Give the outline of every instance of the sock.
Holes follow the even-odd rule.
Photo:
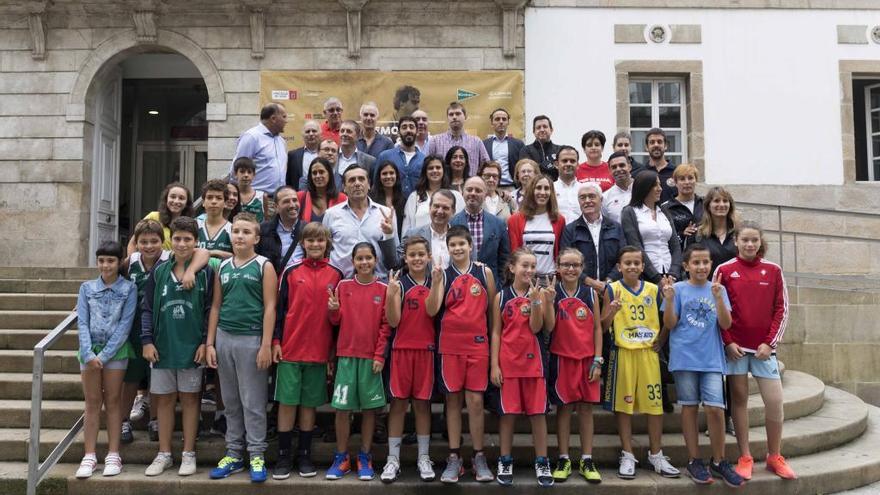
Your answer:
[[[92,460],[97,461],[96,454],[97,453],[91,452],[93,453],[88,453],[83,456],[83,460],[87,459],[91,459]]]
[[[560,461],[561,460],[569,459],[569,455],[567,454],[560,454],[559,457]]]
[[[425,456],[429,455],[430,435],[417,435],[418,447],[418,452],[419,456]]]
[[[582,454],[581,458],[582,462],[583,460],[592,459],[592,458],[591,454]]]
[[[279,451],[279,455],[290,455],[290,452],[292,444],[292,431],[278,431]]]
[[[537,456],[535,459],[535,464],[542,464],[540,465],[548,464],[549,462],[548,458],[544,456]]]
[[[313,434],[313,431],[302,431],[302,429],[299,433],[298,446],[298,453],[301,455],[309,456],[311,451],[311,447]]]
[[[513,462],[513,458],[512,455],[503,455],[501,456],[500,456],[499,460],[506,464],[508,463],[512,463]]]
[[[163,452],[159,451],[158,454],[164,457],[171,457],[171,452]]]
[[[460,448],[450,448],[449,453],[450,451],[450,455],[453,455],[457,457],[460,457]]]
[[[390,457],[392,456],[398,459],[400,458],[400,450],[402,441],[402,437],[388,437],[388,456]]]

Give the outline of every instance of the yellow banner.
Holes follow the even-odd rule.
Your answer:
[[[301,146],[300,131],[305,120],[324,121],[323,104],[330,97],[337,97],[342,101],[344,119],[359,120],[360,105],[371,100],[379,106],[378,132],[393,137],[397,132],[396,123],[399,116],[408,115],[419,108],[429,115],[431,135],[447,131],[446,109],[450,102],[459,101],[467,111],[466,132],[484,139],[493,133],[489,118],[492,111],[502,106],[509,112],[511,120],[508,133],[523,139],[524,99],[523,71],[398,71],[392,72],[370,71],[261,71],[260,105],[277,101],[285,106],[290,121],[284,134],[295,137],[291,147]]]

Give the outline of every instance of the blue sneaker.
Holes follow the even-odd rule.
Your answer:
[[[358,479],[364,481],[369,481],[373,479],[375,474],[372,464],[370,453],[359,452],[357,457]]]
[[[744,485],[746,481],[738,474],[727,460],[721,460],[721,462],[717,464],[713,460],[710,464],[710,469],[712,476],[721,478],[729,487],[737,488]]]
[[[256,455],[251,457],[250,462],[250,473],[251,481],[255,483],[261,483],[266,481],[267,477],[267,469],[265,465],[265,461],[263,455]]]
[[[689,477],[691,477],[694,482],[698,484],[712,484],[713,479],[703,460],[701,459],[693,459],[687,466],[686,471]]]
[[[225,455],[218,463],[217,467],[211,470],[209,475],[211,479],[221,479],[226,478],[235,473],[242,471],[245,466],[245,462],[241,459]]]
[[[331,467],[326,471],[325,479],[330,480],[336,480],[340,479],[350,472],[351,468],[350,456],[345,452],[342,453],[335,453]]]

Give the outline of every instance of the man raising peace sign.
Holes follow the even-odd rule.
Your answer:
[[[351,166],[343,173],[343,187],[348,198],[347,202],[332,207],[327,210],[323,219],[323,224],[330,229],[332,236],[332,248],[329,261],[342,272],[346,278],[351,276],[353,272],[351,257],[353,247],[359,242],[368,242],[374,245],[378,254],[376,274],[381,280],[386,280],[388,271],[395,264],[398,240],[393,210],[375,202],[367,197],[370,186],[368,171],[360,166]]]

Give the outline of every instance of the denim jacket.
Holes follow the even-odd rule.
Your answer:
[[[137,303],[137,289],[135,284],[120,275],[111,287],[106,287],[100,275],[97,279],[84,282],[80,288],[77,304],[79,347],[79,355],[83,363],[87,363],[97,357],[104,364],[113,357],[127,340],[132,325]],[[104,346],[97,356],[92,350],[95,345]]]

